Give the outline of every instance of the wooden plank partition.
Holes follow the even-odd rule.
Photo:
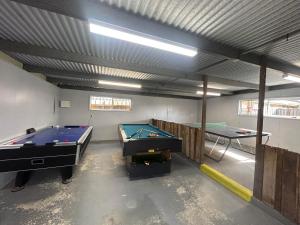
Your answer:
[[[195,128],[182,124],[178,124],[178,123],[159,120],[153,119],[152,121],[153,125],[157,124],[157,127],[174,135],[182,139],[183,146],[182,147],[182,152],[190,159],[200,163],[201,161],[201,140],[202,132],[201,128]]]
[[[267,145],[262,145],[262,149],[264,157],[262,160],[263,166],[262,177],[263,175],[262,190],[262,201],[271,207],[277,210],[284,216],[293,222],[300,224],[300,172],[300,154],[283,149],[269,146]]]

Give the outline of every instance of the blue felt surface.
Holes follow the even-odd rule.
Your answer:
[[[57,128],[56,127],[52,128],[46,128],[37,132],[33,134],[33,136],[29,135],[29,137],[25,137],[25,138],[14,143],[15,144],[24,144],[29,141],[32,141],[33,144],[40,145],[44,145],[47,143],[51,143],[55,141],[53,140],[58,140],[58,142],[74,142],[78,141],[83,134],[88,128],[89,127],[85,127],[67,128],[61,127]]]
[[[149,124],[122,124],[121,126],[123,129],[127,137],[127,138],[132,137],[131,139],[138,139],[149,138],[153,138],[153,137],[149,137],[149,134],[152,133],[156,133],[160,136],[154,137],[156,138],[175,138],[174,136],[155,127]],[[138,132],[137,134],[133,136],[132,135],[136,133],[137,132]],[[139,132],[137,131],[141,131]]]

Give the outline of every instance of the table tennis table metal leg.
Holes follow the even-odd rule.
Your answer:
[[[239,140],[240,139],[236,139],[237,142],[241,150],[243,149],[241,144]]]
[[[219,159],[217,159],[211,156],[211,155],[214,151],[215,148],[218,143],[219,138],[220,140],[220,135],[217,139],[217,140],[214,145],[212,149],[210,150],[209,154],[206,154],[207,157],[217,162],[220,162],[223,158],[225,155],[231,144],[231,140],[230,138],[228,143],[229,144],[227,144],[225,149],[223,153],[222,154]]]
[[[210,151],[209,154],[210,156],[214,151],[214,150],[217,145],[220,138],[220,137],[219,135],[214,145]]]
[[[266,144],[267,144],[270,138],[269,134],[267,137],[267,139],[265,143]]]
[[[215,161],[220,162],[222,160],[225,155],[231,144],[231,139],[229,139],[229,142],[226,147],[220,158],[217,160]]]

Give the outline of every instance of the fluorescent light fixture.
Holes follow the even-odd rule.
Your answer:
[[[218,86],[219,85],[211,85],[209,83],[207,87],[209,88],[222,90],[226,89],[226,88]],[[199,84],[201,85],[198,85],[198,87],[203,87],[203,84]]]
[[[207,95],[210,96],[221,96],[221,93],[213,92],[207,92]],[[196,94],[201,95],[203,95],[203,91],[197,91]]]
[[[296,82],[300,83],[300,77],[298,76],[286,74],[284,74],[283,77],[284,79]]]
[[[102,80],[99,80],[98,83],[104,85],[120,86],[122,87],[137,88],[141,88],[143,87],[139,84],[126,83],[120,82],[114,82]]]
[[[113,25],[100,22],[95,23],[91,22],[89,24],[90,32],[101,35],[121,40],[137,44],[162,50],[167,51],[186,56],[193,57],[198,53],[196,48],[184,45],[179,43],[173,42],[163,39],[145,34],[134,31]]]

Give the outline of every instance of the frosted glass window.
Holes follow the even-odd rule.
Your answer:
[[[94,110],[111,111],[130,111],[131,109],[131,99],[119,98],[110,97],[96,96],[90,96],[90,102],[89,106],[90,110]]]

